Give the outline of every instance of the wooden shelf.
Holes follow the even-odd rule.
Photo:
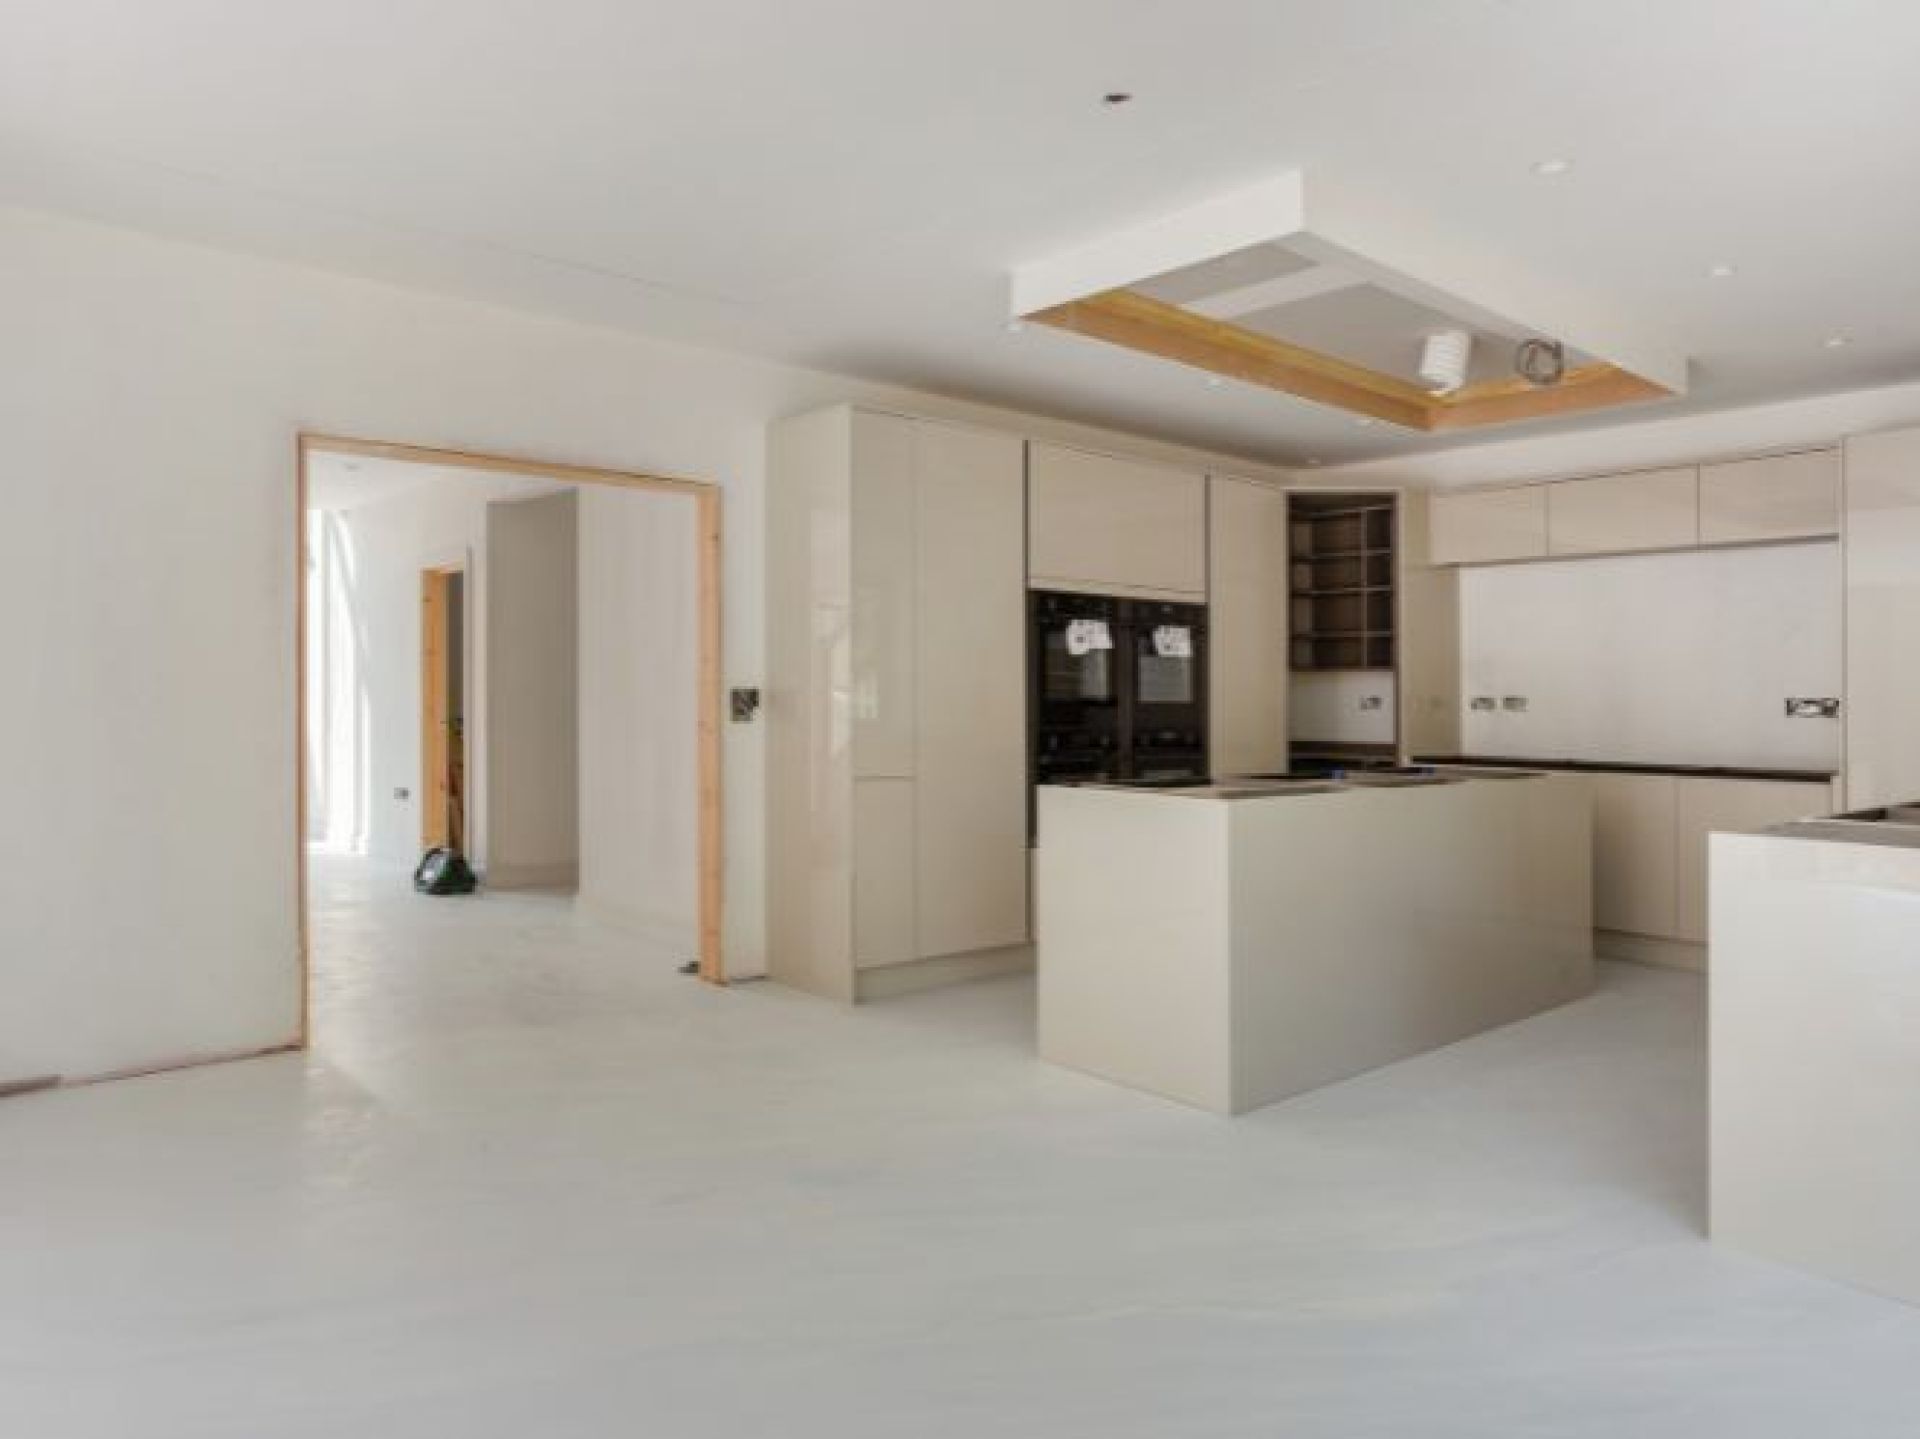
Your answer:
[[[1394,497],[1359,494],[1316,495],[1297,493],[1289,501],[1289,562],[1299,568],[1288,573],[1292,624],[1302,626],[1289,635],[1289,668],[1295,672],[1381,673],[1396,669],[1395,563],[1398,511]]]

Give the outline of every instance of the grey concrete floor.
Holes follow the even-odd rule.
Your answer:
[[[1694,976],[1612,965],[1590,1001],[1231,1122],[1038,1064],[1031,1054],[1031,985],[1001,980],[849,1012],[760,983],[716,992],[671,973],[674,960],[545,896],[427,901],[349,861],[324,861],[317,874],[318,1044],[314,1052],[0,1102],[0,1439],[688,1436],[1088,1436],[1744,1436],[1911,1436],[1920,1432],[1920,1312],[1710,1247],[1703,1238],[1703,986]]]

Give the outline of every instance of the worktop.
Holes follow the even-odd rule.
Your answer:
[[[1509,1023],[1584,995],[1592,985],[1591,782],[1578,774],[1354,775],[1340,781],[1225,780],[1182,788],[1041,787],[1036,865],[1040,1052],[1043,1058],[1222,1114],[1234,1114]]]
[[[1466,756],[1423,756],[1415,761],[1423,765],[1557,770],[1588,773],[1646,774],[1781,782],[1827,784],[1835,778],[1838,771],[1707,765],[1470,755]]]

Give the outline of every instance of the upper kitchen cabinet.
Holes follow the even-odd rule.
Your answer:
[[[1028,492],[1029,516],[1029,582],[1035,588],[1101,592],[1205,601],[1207,587],[1206,479],[1198,473],[1036,442],[1029,445]]]
[[[1527,486],[1518,488],[1433,495],[1429,511],[1429,559],[1432,564],[1472,564],[1544,557],[1548,553],[1546,486]]]
[[[1702,465],[1699,470],[1700,543],[1722,544],[1832,537],[1839,532],[1841,509],[1841,464],[1838,450],[1821,450]]]
[[[1288,760],[1289,503],[1287,493],[1262,484],[1223,477],[1210,479],[1211,581],[1209,612],[1210,665],[1209,750],[1213,772],[1226,774],[1285,770]]]
[[[1689,466],[1551,484],[1546,488],[1548,551],[1555,556],[1672,549],[1696,546],[1700,541],[1700,488],[1698,468]]]

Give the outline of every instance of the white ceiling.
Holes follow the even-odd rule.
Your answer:
[[[246,0],[0,0],[0,200],[94,216],[477,298],[1125,427],[1283,462],[1347,460],[1462,442],[1357,426],[1347,416],[1036,326],[1005,330],[1010,268],[1293,167],[1340,174],[1509,262],[1662,319],[1697,361],[1690,410],[1920,377],[1920,91],[1920,5],[1898,0],[1246,0],[682,0],[336,0],[301,7]],[[1575,162],[1566,176],[1542,180],[1530,166],[1553,155]],[[1121,109],[1098,103],[1115,88],[1138,96]],[[1731,280],[1704,278],[1719,260],[1739,266]],[[1628,412],[1561,427],[1631,422]]]

